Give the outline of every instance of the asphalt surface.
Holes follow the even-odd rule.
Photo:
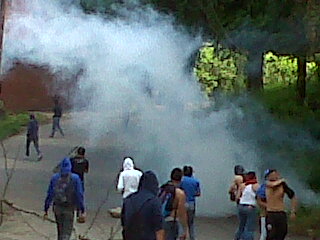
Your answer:
[[[121,167],[123,157],[129,152],[135,149],[128,149],[114,133],[106,133],[104,139],[98,143],[92,144],[84,137],[86,135],[80,129],[72,125],[71,121],[63,121],[62,126],[67,137],[63,138],[58,134],[54,139],[49,138],[51,127],[50,125],[42,126],[40,130],[40,147],[44,157],[41,161],[37,161],[35,152],[32,145],[32,157],[28,160],[24,160],[25,144],[25,135],[23,134],[12,137],[5,141],[5,145],[10,166],[17,156],[16,168],[11,181],[7,197],[16,204],[24,208],[33,210],[38,212],[42,212],[48,184],[51,177],[53,168],[65,157],[74,146],[83,145],[87,148],[87,157],[90,163],[90,171],[85,177],[85,192],[86,206],[88,210],[88,221],[85,225],[80,226],[80,232],[85,232],[96,212],[99,207],[103,206],[91,231],[93,235],[99,236],[93,239],[106,239],[112,227],[116,229],[117,220],[110,218],[107,212],[109,208],[117,207],[121,205],[121,195],[115,191],[117,176]],[[233,239],[234,232],[236,228],[236,218],[232,218],[225,217],[216,219],[210,218],[198,218],[196,228],[198,235],[198,240],[218,240]],[[4,159],[1,157],[0,178],[0,185],[3,186],[5,180],[4,165]],[[304,240],[300,238],[294,237],[289,239]],[[24,237],[16,239],[27,239]]]

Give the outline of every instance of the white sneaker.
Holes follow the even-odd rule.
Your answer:
[[[38,161],[40,161],[43,157],[44,156],[40,153],[39,155],[38,153]]]
[[[27,161],[25,160],[29,160],[29,156],[27,156],[25,155],[23,159],[23,160]]]

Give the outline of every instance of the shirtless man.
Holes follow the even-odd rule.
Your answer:
[[[236,201],[238,204],[239,199],[236,199],[239,194],[239,190],[241,185],[244,181],[244,175],[245,171],[242,165],[236,165],[234,169],[234,175],[235,173],[234,179],[229,189],[230,200],[232,201]]]
[[[179,188],[183,175],[182,169],[178,168],[174,168],[171,173],[171,180],[168,184],[172,184],[175,188],[175,196],[172,204],[173,208],[169,216],[164,216],[165,218],[164,231],[165,229],[165,240],[174,240],[178,239],[181,240],[185,240],[189,235],[188,230],[187,215],[186,206],[185,208],[186,202],[186,196],[183,190]],[[179,224],[182,229],[181,234],[179,231]]]
[[[297,199],[293,190],[289,188],[284,179],[282,179],[278,171],[274,169],[269,171],[266,175],[267,180],[266,185],[266,201],[265,206],[267,211],[266,220],[267,236],[267,240],[284,240],[287,234],[288,229],[287,222],[287,216],[285,210],[285,206],[284,199],[285,193],[291,200],[291,213],[290,218],[294,220],[296,217]]]

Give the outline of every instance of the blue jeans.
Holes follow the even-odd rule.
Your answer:
[[[235,240],[254,240],[254,232],[256,228],[257,218],[257,212],[255,207],[244,205],[239,204],[238,207],[238,212],[239,226],[238,231],[237,231],[235,236]]]

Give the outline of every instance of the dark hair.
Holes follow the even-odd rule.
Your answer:
[[[241,175],[245,174],[245,170],[243,166],[241,165],[236,165],[234,168],[234,174],[237,175]]]
[[[251,171],[247,173],[246,176],[246,180],[252,180],[256,178],[256,173],[253,171]]]
[[[30,114],[29,117],[31,119],[35,119],[35,115],[34,114]]]
[[[184,166],[183,168],[183,172],[184,176],[186,176],[191,177],[193,174],[193,168],[190,166]]]
[[[177,181],[181,181],[182,177],[183,177],[183,173],[181,169],[179,168],[174,168],[171,173],[171,180]]]
[[[78,155],[82,155],[83,157],[85,155],[85,151],[86,151],[84,147],[79,147],[77,151]]]

